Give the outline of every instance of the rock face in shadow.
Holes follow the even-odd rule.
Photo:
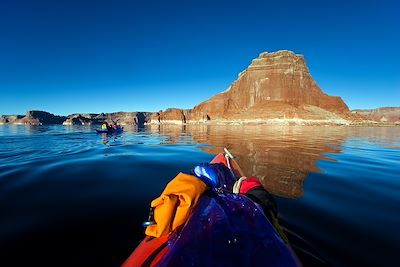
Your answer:
[[[60,124],[67,118],[64,116],[60,116],[54,115],[48,112],[43,111],[39,111],[33,110],[35,111],[28,111],[25,116],[23,115],[5,115],[1,116],[0,121],[1,124],[16,124],[37,125]]]
[[[364,116],[367,120],[384,123],[393,123],[400,124],[400,107],[381,107],[383,108],[372,109],[368,109],[360,110],[362,109],[353,110],[352,113]]]
[[[65,125],[86,125],[101,124],[105,121],[109,123],[115,122],[121,125],[143,125],[149,120],[152,113],[148,112],[116,112],[114,113],[88,114],[75,114],[69,115],[67,119],[62,123]]]
[[[63,125],[85,125],[100,124],[104,122],[104,120],[100,118],[96,118],[98,114],[71,114],[73,115],[69,115],[67,119],[63,122]]]
[[[64,116],[59,116],[43,111],[28,111],[24,119],[25,120],[30,124],[36,125],[37,120],[40,124],[60,124],[67,118]]]
[[[111,124],[112,122],[116,122],[122,125],[137,125],[142,126],[150,120],[150,116],[154,113],[148,112],[118,112],[112,113],[90,114],[73,114],[66,116],[56,116],[50,113],[42,111],[28,111],[26,115],[4,115],[0,116],[0,124],[17,124],[38,125],[53,124],[76,125],[90,125],[101,124],[106,121]]]

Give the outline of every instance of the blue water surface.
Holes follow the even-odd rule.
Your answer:
[[[150,201],[159,195],[168,181],[181,172],[189,172],[196,164],[209,161],[225,147],[230,149],[247,175],[257,175],[269,191],[277,196],[280,220],[283,226],[301,238],[332,266],[385,266],[398,261],[397,252],[400,236],[398,228],[400,224],[400,127],[234,126],[167,126],[125,127],[125,131],[119,135],[96,134],[94,126],[45,126],[1,125],[0,133],[0,266],[19,266],[31,264],[41,266],[118,266],[125,260],[143,237],[142,221],[146,219]]]

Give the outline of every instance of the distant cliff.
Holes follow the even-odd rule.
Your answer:
[[[116,122],[122,125],[143,125],[149,121],[150,117],[153,113],[149,112],[120,112],[112,113],[90,114],[73,114],[66,116],[57,116],[47,112],[41,111],[28,111],[26,115],[4,115],[0,116],[0,124],[14,124],[37,125],[55,124],[74,125],[90,125],[101,124],[105,121],[109,123]]]
[[[143,125],[149,120],[152,113],[150,112],[116,112],[112,113],[90,114],[75,114],[69,115],[67,119],[62,123],[65,125],[85,125],[100,124],[106,121],[106,122],[110,123],[115,122],[122,125]]]
[[[149,121],[150,117],[153,113],[149,112],[117,112],[113,113],[89,114],[75,114],[69,115],[67,119],[62,123],[65,125],[85,125],[100,124],[106,121],[109,123],[116,122],[122,125],[143,125]]]
[[[367,120],[384,123],[396,123],[400,124],[400,107],[381,107],[383,108],[371,109],[362,109],[352,110],[352,113],[364,116]]]
[[[176,124],[180,124],[187,123],[190,117],[189,118],[191,111],[192,110],[188,109],[169,108],[167,110],[154,113],[150,116],[148,123],[161,123]]]
[[[23,124],[25,123],[21,122],[21,119],[25,117],[24,115],[1,115],[0,118],[0,124]]]
[[[33,110],[35,111],[28,111],[25,116],[23,115],[2,115],[0,118],[0,124],[20,124],[35,125],[58,124],[62,124],[63,122],[67,117],[54,115],[50,113],[43,111],[39,111]]]

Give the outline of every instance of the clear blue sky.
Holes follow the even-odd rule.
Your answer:
[[[23,114],[28,110],[37,109],[63,115],[78,112],[155,111],[169,107],[190,108],[219,92],[224,91],[260,52],[287,49],[305,55],[312,76],[327,94],[341,96],[351,109],[387,106],[400,106],[400,5],[393,1],[338,1],[334,0],[294,1],[143,1],[83,1],[61,0],[39,1],[0,0],[0,89],[1,97],[0,114]]]

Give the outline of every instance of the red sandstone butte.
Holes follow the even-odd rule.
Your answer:
[[[238,79],[225,91],[194,107],[190,115],[190,120],[227,120],[236,119],[243,120],[281,118],[286,119],[290,118],[323,120],[324,119],[353,118],[347,106],[340,97],[333,97],[328,95],[323,92],[312,78],[302,55],[297,55],[290,51],[281,51],[270,53],[265,52],[260,54],[258,58],[254,59],[248,68],[239,74]]]

